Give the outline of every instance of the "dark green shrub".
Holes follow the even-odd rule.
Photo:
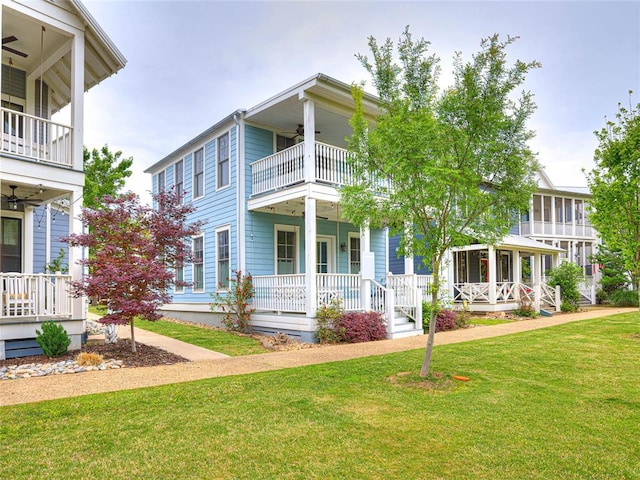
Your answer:
[[[609,301],[614,305],[618,307],[638,307],[638,292],[635,290],[616,290],[609,295]]]
[[[568,262],[563,262],[557,267],[549,271],[547,275],[548,277],[547,284],[554,287],[558,284],[561,288],[561,310],[563,305],[568,309],[564,311],[574,311],[578,310],[581,296],[578,286],[580,282],[584,280],[583,268],[578,265]]]
[[[52,321],[48,321],[43,323],[42,324],[42,331],[36,329],[36,341],[42,349],[45,355],[50,358],[62,355],[66,353],[71,342],[71,340],[63,326]]]

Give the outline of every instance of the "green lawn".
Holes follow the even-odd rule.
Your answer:
[[[504,318],[494,318],[476,317],[472,317],[469,322],[472,325],[481,325],[490,326],[512,322],[513,320],[508,319]]]
[[[387,379],[399,372],[418,371],[422,358],[422,350],[300,368],[18,406],[0,408],[0,436],[2,443],[0,478],[86,479],[91,478],[357,479],[640,479],[640,315],[635,313],[573,323],[510,336],[436,347],[433,358],[434,371],[468,376],[471,380],[448,391],[435,392],[393,384]]]
[[[151,322],[145,320],[135,319],[135,327],[140,328],[211,350],[233,356],[245,355],[259,353],[265,353],[269,351],[263,347],[258,340],[245,336],[240,335],[220,329],[213,329],[162,320]],[[99,307],[90,307],[90,312],[100,315],[104,315],[105,311]]]

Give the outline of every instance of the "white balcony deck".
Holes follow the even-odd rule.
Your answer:
[[[69,168],[73,167],[72,150],[72,128],[64,125],[31,115],[0,107],[2,122],[0,129],[0,152],[23,157],[39,162],[48,163]]]
[[[301,143],[259,160],[251,164],[252,176],[253,196],[287,187],[304,181],[305,177],[304,158],[304,144]],[[349,184],[354,179],[347,161],[348,151],[344,149],[321,143],[315,142],[315,172],[314,177],[315,181],[337,186]]]
[[[71,275],[0,273],[0,320],[18,320],[50,318],[71,316],[72,311],[72,298],[68,292],[68,284],[71,280]]]

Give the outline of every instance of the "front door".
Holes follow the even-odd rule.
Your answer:
[[[316,269],[317,273],[335,273],[335,263],[334,261],[335,257],[334,238],[329,236],[318,236],[317,239],[316,251],[317,261],[317,267]]]
[[[22,220],[17,218],[2,217],[0,235],[1,239],[0,250],[0,272],[22,272]]]

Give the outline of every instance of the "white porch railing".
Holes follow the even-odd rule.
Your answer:
[[[34,274],[0,273],[0,318],[15,318],[72,315],[72,298],[67,289],[68,284],[71,280],[71,276],[67,275]]]
[[[296,145],[259,160],[251,164],[253,194],[257,194],[282,188],[300,182],[304,180],[304,143]]]
[[[283,275],[253,276],[254,295],[253,302],[253,307],[257,310],[262,310],[284,312],[302,313],[306,312],[306,299],[305,274],[294,274],[292,275]]]
[[[545,303],[553,307],[558,311],[560,311],[560,296],[559,287],[552,286],[545,283],[541,284],[540,294],[541,298],[540,299],[541,303]]]
[[[317,181],[325,182],[337,185],[345,185],[350,183],[352,179],[352,173],[347,161],[348,151],[344,149],[318,142],[316,142],[315,147],[316,169],[315,173]]]
[[[454,283],[454,301],[459,302],[467,301],[469,303],[479,302],[488,303],[489,301],[489,283]]]
[[[593,277],[587,277],[584,282],[579,283],[578,287],[580,294],[594,305],[596,304],[596,286]]]
[[[405,315],[415,321],[421,321],[421,304],[423,300],[423,293],[417,286],[417,276],[412,274],[404,275],[387,275],[387,287],[393,291],[395,307],[401,311]]]
[[[317,274],[316,280],[317,292],[317,299],[316,304],[319,308],[323,305],[330,305],[333,300],[339,300],[344,310],[349,311],[362,309],[363,305],[361,301],[361,279],[360,275],[352,274]]]
[[[2,119],[2,125],[0,129],[0,151],[7,153],[22,156],[41,162],[46,162],[68,167],[72,167],[73,163],[72,154],[72,128],[35,116],[0,107]]]

